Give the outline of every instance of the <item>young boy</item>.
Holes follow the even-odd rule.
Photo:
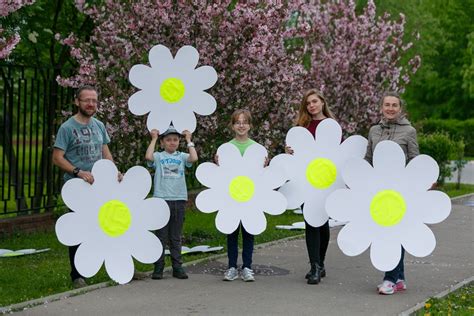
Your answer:
[[[156,231],[157,236],[163,244],[163,253],[155,265],[152,279],[162,279],[165,262],[164,259],[164,249],[167,243],[169,243],[173,271],[172,276],[181,279],[187,279],[188,276],[182,267],[181,254],[181,241],[182,229],[184,218],[185,205],[187,200],[187,191],[185,179],[185,167],[191,167],[193,162],[198,161],[198,156],[194,144],[191,140],[192,135],[188,130],[183,131],[189,153],[179,152],[180,135],[176,129],[171,125],[161,136],[155,128],[150,132],[151,136],[151,141],[147,149],[145,157],[149,166],[155,168],[154,185],[154,191],[153,196],[164,199],[167,203],[170,209],[170,220],[166,226]],[[164,151],[158,152],[154,152],[156,143],[160,135],[160,144]]]

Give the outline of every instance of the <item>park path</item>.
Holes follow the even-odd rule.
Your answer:
[[[336,243],[338,228],[333,229],[326,262],[328,275],[319,285],[306,285],[304,276],[308,269],[306,249],[303,239],[289,240],[257,249],[254,256],[254,268],[257,272],[255,283],[245,283],[240,280],[222,282],[222,273],[227,261],[223,258],[187,267],[191,278],[187,280],[177,280],[166,274],[164,280],[151,280],[135,281],[123,286],[108,287],[23,310],[19,315],[292,315],[396,315],[434,295],[474,275],[473,262],[473,197],[454,200],[452,213],[443,223],[431,226],[437,238],[437,246],[432,255],[424,258],[415,258],[409,255],[405,258],[408,290],[387,297],[376,294],[376,287],[383,275],[372,267],[367,251],[358,257],[348,257],[342,254]]]

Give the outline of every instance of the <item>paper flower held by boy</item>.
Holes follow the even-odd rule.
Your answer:
[[[151,67],[141,64],[134,65],[129,71],[129,79],[132,84],[141,90],[133,94],[128,100],[129,110],[136,115],[143,115],[149,112],[147,120],[148,130],[157,129],[161,134],[167,129],[171,122],[180,133],[186,129],[193,133],[196,128],[196,120],[194,112],[200,115],[210,115],[216,110],[216,99],[203,90],[211,88],[217,82],[217,72],[210,66],[202,66],[196,69],[199,59],[199,52],[193,46],[184,46],[179,49],[174,59],[169,49],[162,45],[155,45],[149,52],[149,60]]]
[[[286,135],[286,144],[294,150],[293,154],[281,154],[272,159],[272,163],[284,169],[290,180],[278,190],[285,195],[288,201],[288,208],[292,209],[299,208],[304,202],[303,211],[304,218],[311,226],[316,227],[322,226],[329,218],[324,207],[326,197],[336,189],[344,187],[344,183],[340,174],[340,169],[343,163],[350,157],[364,157],[368,141],[360,135],[351,136],[341,143],[342,133],[341,127],[335,120],[327,118],[318,125],[315,139],[307,129],[302,127],[292,127]]]
[[[127,171],[120,183],[117,178],[118,171],[115,165],[109,160],[102,159],[96,162],[91,170],[95,180],[92,185],[78,178],[67,181],[63,187],[61,194],[66,205],[73,211],[65,214],[59,218],[56,224],[56,233],[60,242],[68,246],[80,245],[76,253],[74,261],[77,269],[82,276],[89,277],[96,275],[105,260],[105,267],[107,272],[112,279],[121,284],[129,282],[133,278],[134,268],[132,256],[137,260],[144,263],[153,263],[161,256],[162,246],[159,240],[151,231],[161,228],[168,222],[170,214],[168,206],[164,200],[157,198],[145,199],[151,188],[151,176],[145,168],[138,166],[133,167]]]
[[[371,245],[370,258],[376,269],[383,271],[390,271],[396,267],[400,259],[402,247],[414,256],[421,257],[427,256],[434,250],[436,243],[434,234],[426,224],[433,224],[441,222],[449,215],[451,208],[451,202],[448,196],[440,191],[428,191],[437,178],[440,171],[435,160],[426,155],[420,155],[414,158],[405,166],[405,156],[400,146],[392,141],[382,141],[374,148],[373,167],[362,158],[349,160],[342,169],[342,175],[349,189],[337,190],[328,197],[326,204],[326,210],[331,217],[337,220],[350,222],[339,232],[337,241],[340,248],[346,255],[353,256],[359,255]]]
[[[226,142],[218,148],[219,165],[207,162],[200,165],[196,171],[196,178],[209,189],[203,191],[196,197],[196,205],[199,210],[206,213],[218,211],[215,221],[217,229],[223,233],[229,234],[235,231],[241,222],[245,229],[252,235],[258,235],[266,229],[266,220],[264,212],[273,215],[282,214],[286,209],[287,204],[286,199],[282,194],[274,190],[283,184],[287,180],[281,170],[272,166],[264,167],[264,163],[268,153],[265,148],[258,144],[251,145],[242,156],[236,146]]]

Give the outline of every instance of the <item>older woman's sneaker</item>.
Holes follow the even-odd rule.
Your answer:
[[[406,282],[404,280],[400,279],[398,279],[396,283],[396,291],[403,291],[407,289]]]
[[[250,282],[255,281],[254,274],[253,270],[248,268],[244,268],[242,271],[242,280],[246,282]]]
[[[234,267],[230,267],[224,274],[224,281],[232,281],[238,278],[238,270]]]
[[[396,289],[396,284],[390,281],[386,280],[384,280],[382,284],[378,287],[378,293],[384,295],[390,295],[395,293]]]

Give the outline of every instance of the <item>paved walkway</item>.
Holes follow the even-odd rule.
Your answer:
[[[326,262],[328,276],[318,285],[306,285],[304,276],[308,268],[304,239],[291,240],[255,250],[254,263],[257,271],[256,282],[246,284],[240,280],[222,282],[222,271],[225,267],[225,258],[189,267],[190,280],[177,280],[167,274],[165,279],[136,281],[124,286],[109,287],[24,310],[19,315],[292,315],[395,315],[440,292],[474,275],[473,244],[473,207],[465,205],[467,198],[454,201],[452,213],[445,222],[431,226],[439,242],[432,255],[424,258],[415,258],[408,255],[405,260],[408,290],[391,296],[376,295],[376,287],[383,275],[372,267],[367,251],[362,255],[350,258],[342,254],[335,242],[339,228],[333,229]]]

